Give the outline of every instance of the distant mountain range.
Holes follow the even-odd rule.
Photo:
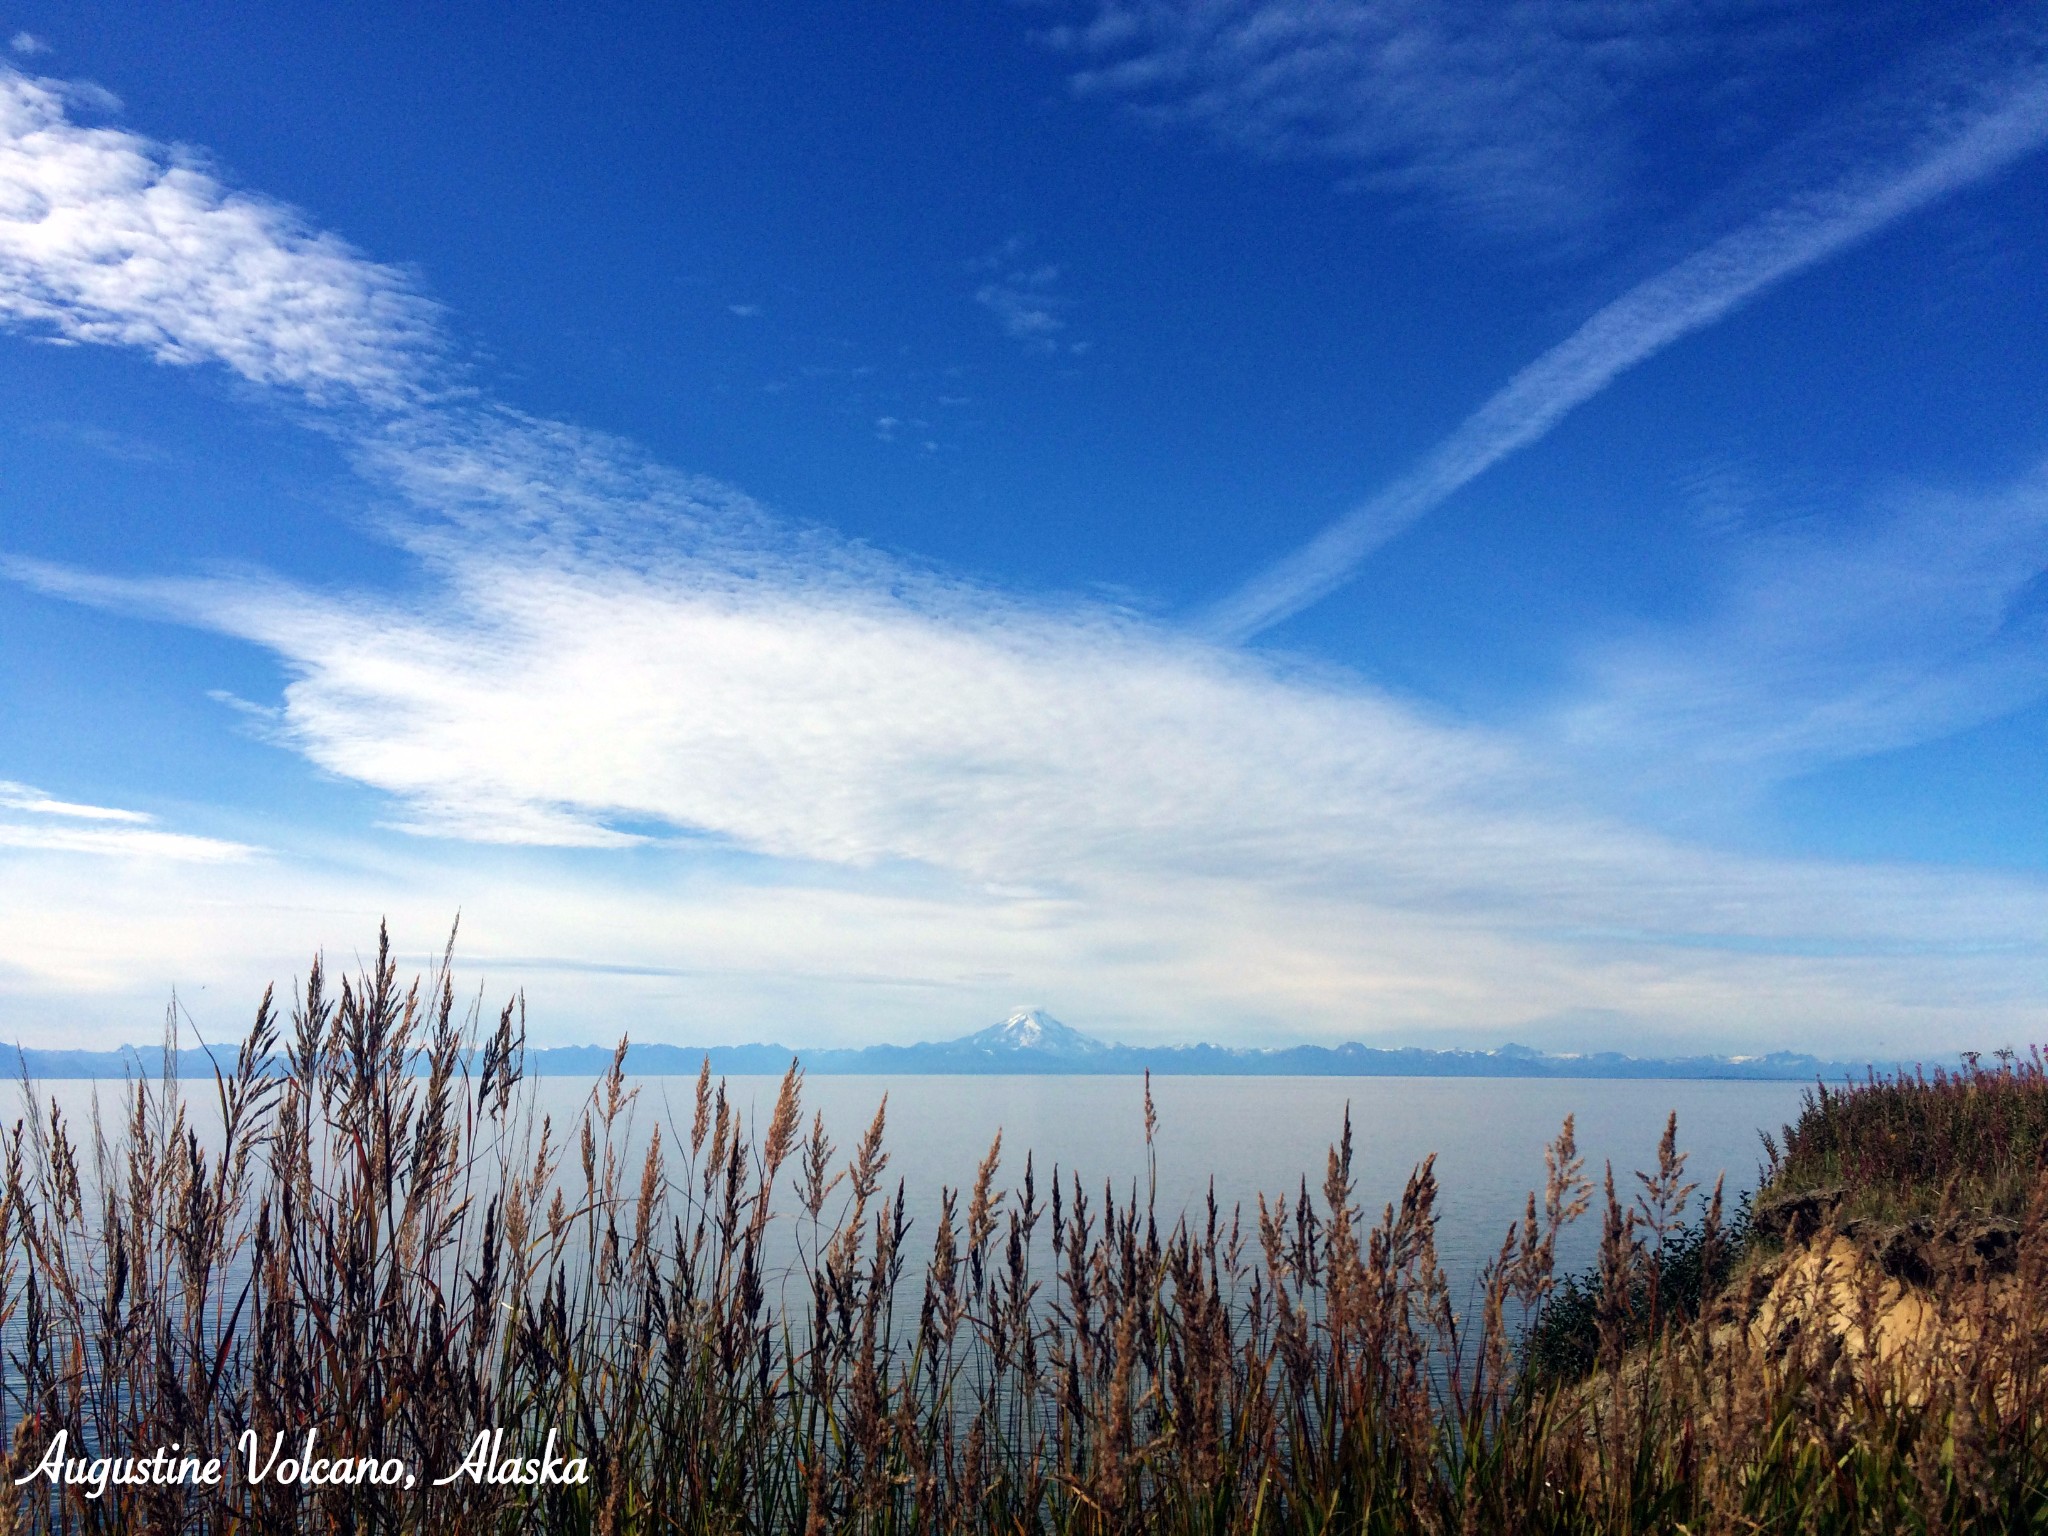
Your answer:
[[[1387,1076],[1565,1078],[1668,1078],[1803,1081],[1861,1076],[1872,1063],[1833,1061],[1788,1051],[1756,1056],[1633,1057],[1613,1052],[1555,1055],[1512,1043],[1493,1050],[1386,1049],[1351,1043],[1333,1047],[1128,1046],[1096,1040],[1034,1008],[972,1034],[937,1043],[801,1050],[770,1044],[687,1047],[662,1044],[634,1044],[627,1065],[636,1075],[695,1075],[707,1058],[715,1075],[781,1074],[795,1056],[812,1075],[996,1074],[1085,1075],[1130,1074],[1240,1076]],[[101,1052],[0,1048],[0,1071],[40,1078],[113,1078],[161,1069],[161,1051],[154,1047]],[[525,1063],[531,1075],[594,1076],[610,1064],[612,1048],[593,1045],[529,1049]],[[232,1060],[232,1050],[215,1049],[224,1066]],[[187,1072],[205,1059],[196,1049]]]

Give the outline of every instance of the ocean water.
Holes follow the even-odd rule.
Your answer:
[[[1370,1215],[1397,1198],[1420,1160],[1436,1154],[1440,1255],[1456,1292],[1468,1287],[1544,1177],[1543,1150],[1572,1113],[1588,1176],[1599,1182],[1610,1161],[1625,1204],[1636,1192],[1635,1170],[1652,1167],[1667,1115],[1678,1114],[1678,1143],[1704,1196],[1722,1174],[1730,1200],[1755,1185],[1762,1154],[1759,1131],[1775,1132],[1799,1110],[1801,1084],[1675,1080],[1162,1077],[1154,1079],[1158,1207],[1164,1229],[1184,1210],[1198,1220],[1212,1186],[1226,1224],[1237,1206],[1254,1235],[1258,1197],[1296,1196],[1304,1180],[1320,1204],[1327,1157],[1350,1109],[1356,1198]],[[844,1157],[887,1097],[885,1189],[892,1195],[900,1178],[912,1225],[905,1249],[914,1262],[929,1253],[943,1188],[968,1187],[998,1130],[1003,1140],[997,1186],[1014,1190],[1030,1154],[1043,1201],[1055,1169],[1068,1190],[1076,1174],[1097,1210],[1106,1186],[1121,1200],[1149,1179],[1141,1078],[1058,1076],[819,1076],[803,1085],[805,1127],[817,1110]],[[622,1149],[633,1188],[646,1138],[657,1123],[671,1155],[688,1145],[695,1079],[642,1077]],[[553,1117],[565,1177],[575,1178],[575,1125],[594,1088],[586,1078],[529,1078],[534,1114]],[[111,1135],[120,1120],[120,1084],[67,1080],[36,1084],[39,1103],[55,1100],[86,1136],[96,1091]],[[775,1101],[780,1079],[748,1076],[726,1079],[727,1093],[760,1138]],[[1583,1268],[1598,1247],[1597,1209],[1560,1243],[1561,1266]],[[185,1091],[203,1141],[212,1127],[212,1083],[191,1082]],[[786,1263],[795,1232],[784,1222],[771,1249]],[[782,1175],[785,1209],[794,1173]]]
[[[1544,1180],[1543,1151],[1571,1113],[1588,1176],[1599,1182],[1610,1162],[1624,1204],[1639,1189],[1634,1171],[1652,1167],[1668,1114],[1678,1114],[1678,1144],[1703,1200],[1718,1176],[1726,1175],[1728,1201],[1755,1186],[1763,1156],[1759,1131],[1775,1133],[1798,1113],[1802,1084],[1676,1080],[1575,1080],[1432,1078],[1237,1078],[1155,1077],[1158,1204],[1164,1226],[1183,1210],[1199,1217],[1212,1185],[1226,1222],[1237,1205],[1254,1233],[1258,1197],[1297,1196],[1304,1178],[1320,1206],[1328,1153],[1351,1112],[1356,1197],[1370,1214],[1398,1198],[1413,1168],[1433,1153],[1439,1187],[1439,1251],[1455,1288],[1468,1284]],[[820,1076],[804,1083],[805,1125],[815,1109],[843,1152],[865,1130],[886,1094],[887,1189],[902,1181],[913,1226],[906,1245],[913,1259],[928,1254],[942,1188],[969,1186],[997,1131],[1003,1136],[998,1186],[1014,1189],[1030,1153],[1043,1201],[1055,1166],[1069,1189],[1076,1173],[1096,1206],[1106,1185],[1122,1199],[1149,1179],[1141,1078],[1058,1076]],[[642,1078],[632,1140],[637,1145],[658,1120],[666,1147],[686,1146],[694,1102],[694,1079]],[[578,1115],[591,1086],[575,1079],[536,1079],[537,1106],[565,1127]],[[766,1127],[780,1080],[752,1076],[727,1079],[727,1092],[755,1127]],[[1560,1242],[1560,1262],[1571,1269],[1589,1264],[1598,1243],[1597,1210]]]

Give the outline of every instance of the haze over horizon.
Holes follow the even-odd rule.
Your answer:
[[[1552,3],[1054,0],[916,14],[712,8],[171,11],[91,0],[0,13],[0,1004],[0,1040],[93,1049],[149,1038],[172,989],[211,1041],[229,1037],[318,950],[352,968],[386,916],[411,967],[437,953],[458,911],[457,977],[490,1003],[524,988],[536,1043],[719,1038],[850,1045],[947,1038],[1028,1000],[1133,1045],[1321,1043],[1906,1057],[2048,1039],[2048,6],[1708,1],[1586,16]]]
[[[1886,1060],[1867,1055],[1832,1061],[1797,1052],[1659,1055],[1613,1050],[1590,1052],[1541,1051],[1513,1041],[1478,1049],[1271,1041],[1256,1047],[1227,1047],[1196,1041],[1144,1045],[1101,1039],[1032,1007],[959,1036],[934,1040],[818,1046],[784,1041],[626,1041],[625,1069],[635,1080],[664,1077],[783,1080],[794,1066],[804,1077],[1024,1076],[1033,1078],[1087,1076],[1155,1077],[1503,1079],[1770,1082],[1861,1081],[1869,1071],[1943,1072],[1964,1070],[1969,1060],[1952,1054]],[[147,1078],[165,1070],[162,1045],[130,1042],[114,1050],[21,1048],[0,1041],[0,1073],[37,1081]],[[521,1057],[524,1076],[590,1078],[604,1075],[622,1041],[531,1047]],[[195,1058],[229,1070],[239,1058],[241,1041],[201,1042],[180,1029],[178,1076],[190,1076]],[[284,1057],[273,1051],[270,1062],[281,1069]]]

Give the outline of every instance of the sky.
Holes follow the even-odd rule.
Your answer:
[[[458,976],[489,1006],[523,991],[533,1041],[900,1043],[963,1034],[1024,1005],[1127,1042],[1338,1043],[1910,1058],[2043,1040],[2048,987],[2048,5],[1794,0],[992,0],[964,5],[150,6],[69,0],[0,11],[0,1036],[36,1047],[154,1039],[172,1000],[204,1039],[234,1038],[267,983],[364,960],[384,919],[408,964],[457,939]]]

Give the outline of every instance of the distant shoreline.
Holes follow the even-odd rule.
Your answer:
[[[769,1044],[686,1047],[653,1043],[631,1045],[626,1065],[638,1076],[696,1076],[707,1059],[714,1076],[781,1075],[794,1057],[813,1076],[1100,1076],[1337,1077],[1696,1080],[1837,1082],[1863,1078],[1869,1071],[1913,1070],[1914,1063],[1833,1061],[1787,1051],[1754,1057],[1638,1058],[1612,1052],[1564,1055],[1511,1046],[1492,1051],[1300,1046],[1263,1050],[1201,1046],[1144,1048],[1102,1044],[1081,1055],[1023,1049],[991,1050],[958,1041],[932,1044],[805,1050]],[[162,1073],[161,1047],[124,1047],[109,1051],[22,1048],[0,1045],[0,1071],[13,1078],[109,1080]],[[592,1045],[528,1049],[524,1060],[528,1076],[595,1077],[611,1065],[613,1048]],[[192,1048],[180,1052],[181,1073],[211,1075],[210,1061],[229,1071],[235,1054],[229,1047]]]

